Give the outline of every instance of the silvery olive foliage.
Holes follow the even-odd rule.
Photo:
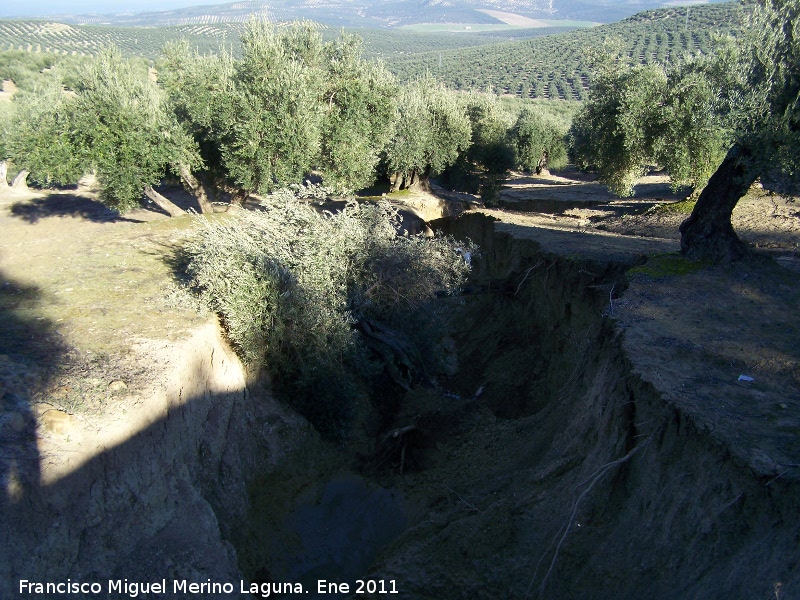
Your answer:
[[[364,320],[396,324],[426,308],[437,296],[456,293],[471,269],[464,252],[475,252],[470,243],[459,243],[450,237],[438,235],[432,238],[398,234],[400,219],[397,210],[385,202],[359,204],[351,201],[337,212],[322,211],[290,190],[281,190],[267,197],[260,210],[239,212],[212,220],[199,217],[197,230],[187,248],[188,270],[192,283],[211,308],[220,315],[231,340],[248,363],[266,365],[278,380],[288,384],[294,395],[332,393],[324,378],[336,378],[341,389],[329,402],[347,404],[346,396],[356,397],[376,365],[366,349],[356,325]],[[321,404],[309,409],[312,414],[321,409]],[[340,414],[333,421],[347,420]]]

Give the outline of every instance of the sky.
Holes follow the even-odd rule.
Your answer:
[[[110,14],[124,12],[140,12],[158,10],[168,10],[182,7],[213,4],[222,4],[230,0],[106,0],[68,0],[64,1],[50,0],[6,0],[0,3],[0,17],[18,16],[22,17],[61,14],[85,14],[89,13]]]

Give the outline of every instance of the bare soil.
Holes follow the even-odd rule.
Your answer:
[[[448,195],[447,201],[420,193],[403,198],[413,213],[429,219],[442,213],[463,214],[452,226],[484,245],[470,294],[444,300],[456,317],[448,344],[451,359],[436,388],[412,390],[403,400],[391,428],[417,428],[407,445],[387,451],[376,440],[373,454],[325,446],[285,407],[262,421],[253,415],[218,416],[214,451],[231,459],[224,440],[242,447],[245,437],[225,423],[250,428],[261,441],[255,453],[286,464],[263,475],[263,486],[249,489],[251,531],[228,532],[220,515],[232,493],[213,489],[218,476],[234,487],[242,476],[217,464],[208,472],[192,467],[188,481],[199,478],[221,525],[218,558],[235,545],[245,577],[256,577],[281,563],[280,550],[254,546],[304,506],[313,491],[339,470],[355,471],[389,489],[403,504],[408,528],[381,551],[369,574],[397,581],[400,598],[657,597],[800,597],[797,557],[800,445],[800,346],[798,341],[800,216],[794,202],[755,189],[736,209],[733,225],[754,250],[753,259],[730,266],[688,263],[680,257],[677,227],[690,208],[661,175],[645,178],[633,199],[616,199],[585,175],[567,170],[558,175],[514,176],[500,197],[500,208],[475,209],[476,198]],[[176,251],[192,220],[143,209],[119,216],[100,205],[89,188],[65,192],[25,193],[6,190],[0,198],[0,372],[2,476],[7,501],[24,492],[27,478],[66,473],[78,454],[99,452],[91,435],[134,418],[153,383],[210,319],[175,283]],[[201,437],[206,421],[179,414],[201,441],[180,451],[205,460],[211,451]],[[180,454],[152,477],[168,482],[182,469]],[[88,546],[75,561],[88,565],[100,546]],[[217,527],[210,509],[202,509],[204,527]],[[182,487],[158,488],[164,503]],[[83,507],[65,508],[53,528]],[[136,551],[150,557],[160,538]],[[75,576],[66,557],[58,572]],[[183,518],[181,532],[191,531],[191,521]],[[204,582],[210,570],[192,574]]]
[[[535,240],[544,250],[566,256],[626,262],[637,265],[627,272],[627,289],[609,290],[608,313],[625,332],[625,348],[637,372],[699,422],[760,474],[800,479],[800,349],[798,321],[800,298],[800,205],[795,198],[780,196],[756,186],[737,204],[732,221],[737,234],[752,248],[752,259],[734,265],[699,265],[681,259],[679,224],[690,215],[693,203],[670,189],[668,178],[661,175],[646,176],[638,185],[633,199],[617,199],[586,175],[567,170],[560,176],[514,177],[500,196],[505,207],[543,205],[548,212],[497,210],[482,211],[498,219],[497,228],[517,238]],[[568,207],[560,212],[554,205],[561,201]]]
[[[0,102],[11,102],[14,95],[18,90],[16,86],[13,81],[9,80],[2,80],[2,87],[0,90]]]
[[[65,462],[77,463],[99,451],[91,439],[82,440],[76,434],[81,425],[95,432],[130,418],[133,407],[141,405],[166,365],[175,359],[175,348],[213,316],[197,309],[174,281],[171,263],[175,246],[190,225],[190,217],[175,220],[145,208],[121,216],[101,205],[90,189],[45,193],[6,189],[0,197],[0,304],[5,318],[0,323],[0,388],[4,422],[0,442],[13,451],[2,456],[6,467],[21,456],[48,457],[46,463],[29,465],[18,474],[22,480],[34,475],[46,481],[62,474]]]
[[[800,281],[797,276],[799,216],[794,201],[755,190],[736,208],[733,225],[754,250],[752,259],[733,265],[692,264],[681,257],[677,227],[692,209],[661,175],[644,178],[633,199],[618,199],[580,173],[514,177],[499,198],[502,208],[471,210],[445,229],[483,244],[473,295],[461,300],[454,334],[458,353],[457,373],[444,382],[450,391],[411,392],[395,426],[417,423],[422,434],[413,454],[420,470],[387,481],[404,489],[420,508],[407,532],[385,552],[371,574],[405,582],[408,597],[487,598],[800,597],[795,545],[800,525],[793,512],[800,488],[800,353],[796,315],[800,306]],[[744,559],[751,567],[746,577],[740,567]]]

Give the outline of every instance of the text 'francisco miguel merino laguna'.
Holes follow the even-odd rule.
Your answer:
[[[167,593],[188,595],[201,594],[232,594],[236,591],[242,594],[254,594],[266,598],[274,594],[304,594],[303,585],[296,583],[251,584],[241,580],[237,591],[235,584],[228,582],[220,583],[209,580],[200,583],[174,579],[169,587],[166,579],[153,582],[137,582],[126,580],[108,580],[105,585],[98,582],[78,582],[68,579],[63,582],[47,583],[24,580],[19,581],[19,594],[37,594],[67,595],[80,594],[87,595],[104,593],[111,594],[115,593],[133,598],[155,594],[163,594]]]

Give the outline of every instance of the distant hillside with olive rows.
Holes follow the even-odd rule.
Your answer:
[[[601,46],[606,39],[615,37],[621,39],[628,56],[642,63],[656,62],[665,63],[691,53],[706,52],[712,48],[714,36],[718,34],[740,35],[750,7],[737,3],[729,3],[667,8],[643,12],[622,21],[589,29],[581,29],[562,34],[516,42],[438,52],[429,52],[408,57],[399,57],[387,65],[402,80],[408,80],[428,71],[451,87],[459,89],[492,89],[496,92],[531,98],[582,100],[587,94],[591,74],[585,50]]]
[[[32,20],[0,20],[0,50],[17,50],[64,55],[89,56],[110,45],[115,45],[126,55],[155,59],[166,42],[177,39],[186,39],[203,53],[216,52],[223,46],[230,48],[238,55],[240,36],[245,26],[244,22],[239,22],[156,27],[105,26],[101,25],[70,25],[62,23]],[[530,29],[514,29],[476,33],[425,33],[399,30],[349,29],[364,39],[366,57],[390,60],[426,52],[443,51],[536,37],[559,33],[573,29],[568,27],[542,27]],[[318,24],[325,38],[332,38],[340,33],[340,29]]]
[[[28,21],[2,20],[0,24],[0,50],[23,50],[67,55],[90,56],[111,45],[115,45],[127,55],[155,58],[168,40],[184,38],[203,52],[215,52],[224,44],[238,46],[243,24],[234,23],[147,28],[83,25],[70,25],[59,23],[32,20]]]

